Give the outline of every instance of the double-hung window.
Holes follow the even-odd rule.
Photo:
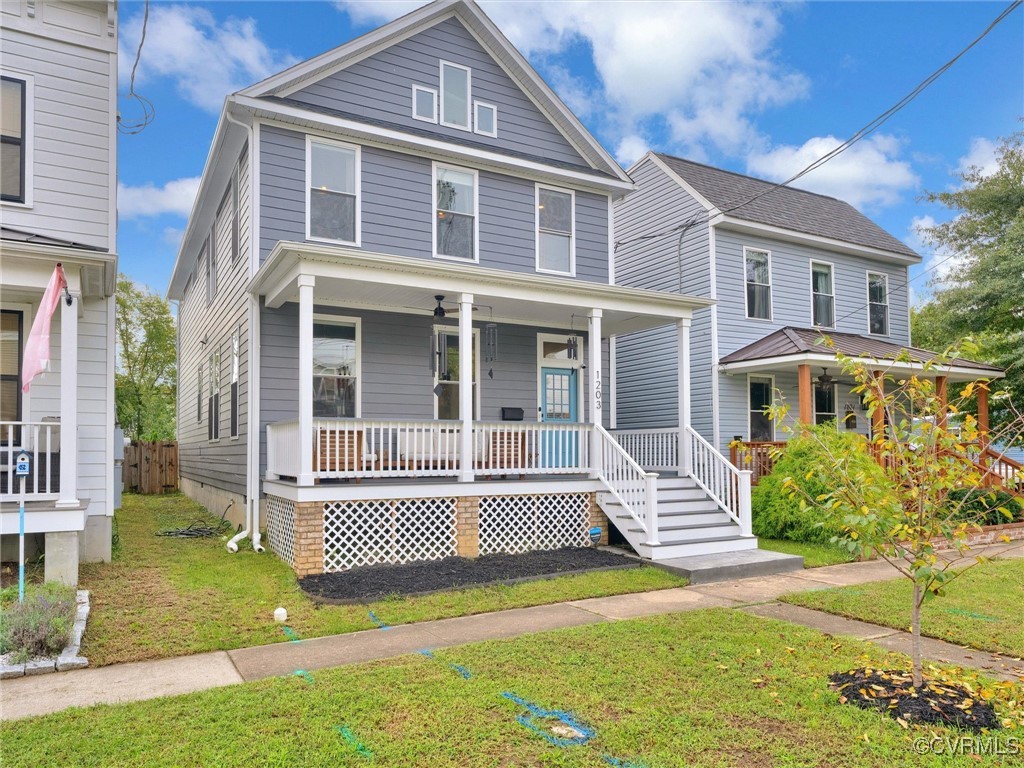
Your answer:
[[[434,164],[434,204],[435,208],[434,231],[435,256],[473,261],[477,261],[477,223],[476,219],[478,178],[476,171],[459,169]]]
[[[201,424],[203,413],[203,372],[201,362],[197,368],[197,423]]]
[[[574,245],[574,193],[569,191],[537,186],[537,271],[573,275],[575,270]]]
[[[744,248],[746,292],[746,318],[770,320],[772,316],[772,310],[770,252],[751,248]]]
[[[770,442],[774,440],[774,423],[765,411],[773,403],[774,380],[770,377],[750,376],[748,380],[749,422],[749,433],[751,442]]]
[[[867,277],[867,287],[869,310],[869,333],[875,335],[889,335],[888,277],[884,274],[868,272]]]
[[[448,62],[442,61],[440,65],[440,125],[466,130],[470,130],[470,108],[471,72],[469,68]]]
[[[240,370],[240,330],[236,329],[231,338],[230,413],[230,437],[235,438],[239,437],[239,392]]]
[[[313,336],[313,405],[315,417],[338,418],[351,418],[360,416],[359,409],[360,325],[358,320],[353,318],[338,318],[326,315],[318,315],[314,317]]]
[[[212,441],[219,440],[220,418],[220,374],[221,358],[219,350],[209,354],[209,380],[208,409],[208,439]]]
[[[360,201],[359,190],[360,156],[358,147],[307,136],[307,239],[334,242],[358,246],[360,238]]]
[[[834,304],[835,300],[834,293],[833,267],[830,263],[811,262],[812,318],[814,327],[832,328],[835,320]]]
[[[0,79],[0,199],[6,202],[29,203],[29,189],[28,169],[30,158],[28,140],[31,96],[29,80],[5,76]]]
[[[19,422],[22,418],[22,395],[21,380],[24,328],[24,314],[20,310],[0,310],[0,422]],[[0,427],[0,444],[6,445],[10,442],[20,444],[20,430],[18,426],[5,425]]]
[[[457,328],[439,326],[434,328],[434,337],[432,352],[436,357],[432,365],[434,372],[435,418],[443,420],[456,420],[460,418],[460,360],[459,337]],[[477,418],[478,405],[477,374],[479,330],[473,329],[473,359],[471,363],[473,418]]]

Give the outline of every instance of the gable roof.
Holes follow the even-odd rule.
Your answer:
[[[916,252],[873,222],[848,203],[839,199],[774,183],[665,154],[651,153],[716,208],[729,217],[882,250],[920,261]],[[763,195],[735,210],[728,210],[759,194]]]
[[[332,50],[285,70],[241,91],[239,95],[258,98],[272,96],[285,98],[315,81],[349,66],[448,18],[457,18],[588,163],[595,169],[629,184],[631,180],[614,159],[591,134],[473,0],[436,0],[420,8]]]
[[[872,337],[813,328],[785,327],[721,358],[719,362],[723,365],[758,360],[808,354],[820,354],[833,355],[838,352],[850,357],[884,360],[893,360],[902,354],[909,354],[911,362],[920,364],[935,359],[938,353],[920,348],[906,346]],[[1002,375],[1002,369],[992,365],[955,357],[947,364],[952,367],[977,370],[980,374]],[[826,335],[835,346],[831,348],[823,342]]]

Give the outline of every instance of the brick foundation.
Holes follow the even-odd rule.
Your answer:
[[[603,546],[608,544],[609,530],[609,520],[598,504],[596,494],[591,494],[589,524],[590,528],[597,527],[601,528],[602,532],[599,544]]]
[[[472,497],[459,497],[457,504],[457,553],[460,557],[475,558],[479,556],[479,509],[480,497],[474,496]]]
[[[323,526],[324,506],[323,502],[295,503],[294,538],[294,567],[296,574],[300,578],[304,576],[323,572]]]
[[[1001,540],[1005,537],[1013,541],[1024,541],[1024,521],[1006,524],[987,526],[976,526],[974,531],[968,534],[964,540],[967,545],[972,547],[1005,543]],[[947,546],[940,545],[940,548],[948,548],[950,542],[942,542]]]

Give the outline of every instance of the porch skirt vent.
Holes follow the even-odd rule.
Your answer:
[[[479,550],[481,555],[500,552],[513,553],[569,547],[589,546],[590,494],[584,493],[566,494],[518,495],[510,496],[486,496],[479,499]]]
[[[268,495],[266,499],[267,527],[270,549],[280,558],[294,567],[295,509],[293,502],[276,496]]]
[[[330,502],[324,504],[323,535],[323,572],[333,572],[366,565],[440,559],[457,554],[457,498],[426,498],[422,499]]]

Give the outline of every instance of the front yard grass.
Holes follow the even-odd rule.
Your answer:
[[[259,555],[246,548],[233,555],[225,551],[226,538],[186,539],[155,537],[157,530],[181,527],[208,513],[183,495],[143,496],[126,494],[117,516],[120,544],[113,563],[81,566],[81,587],[90,590],[92,609],[82,651],[94,666],[280,642],[288,639],[271,617],[278,605],[288,609],[288,627],[304,638],[375,628],[368,610],[388,624],[400,624],[585,598],[682,586],[686,581],[652,567],[577,575],[515,585],[468,589],[420,597],[386,599],[366,606],[317,606],[299,590],[292,568],[269,552]]]
[[[1024,656],[1024,559],[993,560],[972,567],[950,585],[946,595],[926,601],[922,611],[922,634],[971,647],[1020,657]],[[783,601],[873,623],[906,630],[909,626],[912,585],[908,579],[900,578],[895,580],[782,596]]]
[[[797,555],[804,557],[804,568],[811,568],[848,563],[858,559],[855,555],[837,546],[831,544],[800,542],[778,539],[758,538],[758,545],[759,549]]]
[[[126,705],[105,705],[0,725],[5,766],[177,766],[181,765],[474,767],[479,766],[556,766],[574,768],[615,765],[651,768],[749,766],[853,768],[1012,765],[1018,756],[917,755],[913,741],[920,737],[956,740],[961,734],[943,728],[905,730],[890,717],[841,704],[828,687],[827,674],[869,664],[880,668],[906,665],[907,660],[858,641],[841,640],[804,628],[723,608],[568,629],[435,652],[434,658],[417,655]],[[520,715],[543,731],[552,722],[529,717],[525,707],[502,696],[507,692],[547,710],[565,710],[596,733],[587,744],[557,747],[516,720]],[[1002,740],[1024,737],[1024,728],[1017,725],[993,734]],[[468,680],[451,667],[454,663],[468,671]]]

